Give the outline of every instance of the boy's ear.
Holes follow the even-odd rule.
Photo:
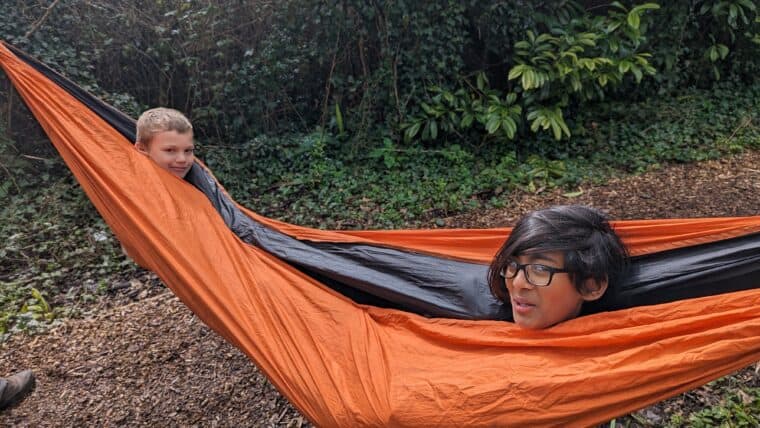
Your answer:
[[[608,287],[608,282],[607,278],[600,280],[596,280],[592,278],[588,278],[584,283],[582,297],[586,301],[593,301],[597,300],[603,296],[606,291]]]
[[[134,145],[135,149],[139,152],[146,155],[148,154],[147,146],[143,143],[139,141],[136,141]]]

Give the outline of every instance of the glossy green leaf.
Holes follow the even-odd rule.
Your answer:
[[[638,12],[631,11],[628,15],[627,18],[627,22],[629,26],[630,27],[634,29],[638,29],[640,24],[640,17],[638,13]]]

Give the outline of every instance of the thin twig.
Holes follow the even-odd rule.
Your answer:
[[[302,125],[304,130],[308,130],[308,125],[306,121],[300,112],[292,102],[291,99],[290,95],[283,89],[285,88],[281,88],[281,93],[283,94],[284,98],[285,101],[296,114],[298,117]]]
[[[752,122],[752,118],[750,115],[746,120],[733,130],[732,134],[725,140],[721,143],[726,144],[728,144],[733,138],[737,133],[739,131],[749,126]]]
[[[25,155],[21,155],[22,157],[34,160],[43,161],[49,161],[49,159],[47,159],[35,156],[29,155],[23,154]]]
[[[45,12],[40,19],[33,24],[29,31],[25,34],[25,38],[29,38],[34,32],[36,32],[48,17],[52,11],[54,7],[58,4],[60,0],[54,0],[47,8]]]

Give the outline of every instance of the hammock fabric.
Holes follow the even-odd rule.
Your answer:
[[[504,307],[476,302],[484,279],[478,277],[508,234],[510,229],[468,230],[324,231],[295,226],[264,218],[235,204],[201,165],[194,166],[195,186],[160,169],[133,148],[134,122],[26,55],[6,44],[0,45],[0,63],[93,203],[119,239],[144,266],[154,271],[200,319],[248,355],[280,391],[310,420],[319,426],[507,426],[592,425],[688,390],[760,359],[760,217],[631,221],[615,222],[615,227],[635,257],[632,279],[624,284],[620,299],[610,303],[610,309],[649,304],[581,317],[542,331],[528,331],[502,321],[457,318],[502,318]],[[352,288],[368,299],[380,298],[390,307],[360,304],[334,290]],[[241,220],[250,233],[252,246],[232,232]],[[471,275],[472,283],[456,286],[458,280]],[[449,318],[429,318],[412,312]]]

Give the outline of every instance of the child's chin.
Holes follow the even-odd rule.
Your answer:
[[[536,329],[536,328],[533,323],[528,320],[521,317],[517,314],[513,314],[513,319],[515,320],[515,324],[524,329]]]
[[[515,321],[515,324],[524,329],[531,330],[538,330],[550,327],[548,325],[544,325],[539,321],[534,320],[526,318],[517,314],[513,313],[513,317]]]
[[[184,178],[187,174],[190,171],[188,170],[182,170],[170,169],[169,172],[176,176],[180,178]]]

